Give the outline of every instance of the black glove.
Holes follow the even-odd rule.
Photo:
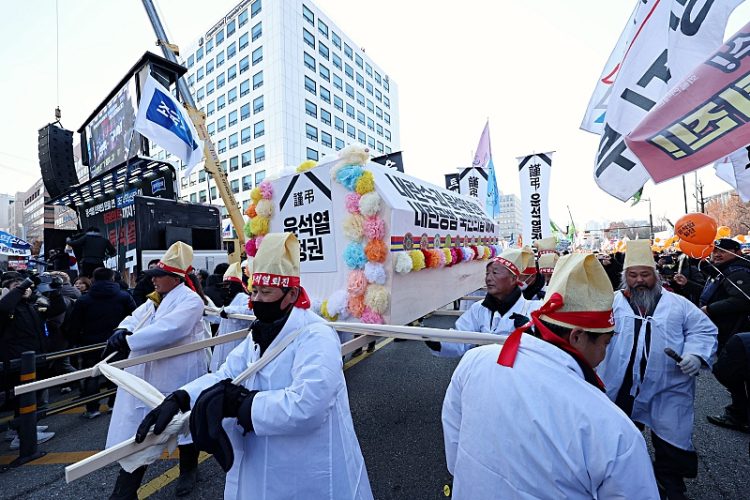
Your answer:
[[[17,288],[23,292],[24,291],[28,289],[34,284],[33,280],[27,277],[22,282],[18,284],[16,288]]]
[[[228,378],[219,383],[224,385],[223,414],[224,418],[237,418],[240,407],[246,398],[251,394],[249,390],[242,386],[233,384]]]
[[[439,352],[441,351],[441,343],[436,341],[425,341],[425,343],[432,351]]]
[[[153,424],[153,433],[157,435],[161,434],[174,417],[180,412],[184,413],[190,410],[190,396],[185,390],[177,390],[165,398],[163,402],[149,412],[138,427],[135,437],[135,442],[139,443],[143,442],[147,435],[150,428]]]
[[[127,356],[130,352],[130,348],[127,342],[126,337],[133,334],[126,329],[116,329],[107,341],[107,345],[102,355],[102,359],[106,358],[110,354],[114,352],[119,352]]]
[[[530,321],[531,320],[527,317],[518,313],[512,313],[509,318],[513,320],[514,320],[514,328],[518,328],[524,325]]]

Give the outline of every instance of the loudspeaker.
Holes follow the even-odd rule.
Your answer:
[[[73,132],[59,127],[54,124],[49,124],[38,131],[38,153],[43,183],[50,197],[56,198],[78,183],[73,153]]]

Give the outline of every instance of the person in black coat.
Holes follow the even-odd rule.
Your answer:
[[[133,297],[137,306],[139,306],[146,302],[148,295],[154,291],[154,286],[152,282],[151,277],[142,272],[141,273],[132,292]],[[156,268],[159,261],[159,259],[154,259],[150,261],[149,260],[147,268],[149,270]]]
[[[94,271],[93,276],[94,280],[90,291],[79,298],[73,307],[68,324],[68,334],[70,339],[74,344],[82,346],[99,343],[107,341],[121,321],[135,310],[136,305],[131,295],[127,292],[122,290],[119,284],[114,281],[115,271],[101,267]],[[93,351],[82,354],[82,368],[88,368],[94,366],[100,359],[101,351]],[[83,392],[83,396],[95,394],[99,387],[99,377],[85,379]],[[99,401],[94,401],[86,404],[85,418],[94,418],[99,415]]]
[[[73,249],[78,259],[78,264],[82,275],[90,278],[94,270],[99,267],[104,267],[104,261],[105,259],[116,255],[117,251],[109,240],[103,237],[97,227],[90,227],[85,234],[67,242]]]
[[[750,387],[750,333],[744,332],[733,335],[727,342],[725,347],[714,366],[713,371],[716,378],[730,393],[732,400],[731,406],[734,412],[721,418],[713,416],[707,417],[710,422],[720,426],[742,431],[750,434],[750,405],[748,399]]]

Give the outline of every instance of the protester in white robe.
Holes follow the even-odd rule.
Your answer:
[[[527,322],[529,314],[542,303],[525,299],[519,286],[520,271],[528,267],[529,262],[533,261],[533,254],[528,248],[522,249],[506,249],[501,255],[490,260],[486,268],[485,281],[487,292],[484,300],[475,302],[470,308],[459,317],[455,324],[456,330],[507,335],[517,327]],[[476,345],[470,344],[427,341],[427,346],[432,350],[434,355],[441,357],[459,357]]]
[[[221,319],[217,332],[218,336],[250,328],[252,321],[232,318],[228,317],[229,314],[253,315],[252,309],[247,306],[251,298],[246,292],[242,280],[243,271],[238,263],[232,263],[223,276],[223,286],[228,289],[230,300],[229,304],[224,306],[220,314]],[[241,343],[242,338],[234,341],[223,343],[214,347],[210,368],[210,372],[216,372],[225,361],[230,352]]]
[[[614,304],[615,325],[617,334],[609,346],[606,359],[597,369],[606,386],[608,395],[635,423],[651,428],[655,452],[654,468],[657,480],[668,499],[683,499],[685,490],[684,477],[692,478],[697,476],[697,454],[692,442],[694,414],[695,377],[702,367],[710,368],[717,346],[717,328],[707,316],[688,300],[664,289],[657,271],[648,240],[634,240],[627,243],[623,277],[623,289],[616,294]],[[683,359],[679,364],[665,354],[665,348],[671,349]]]
[[[452,378],[444,400],[442,416],[447,466],[454,477],[452,499],[517,498],[521,499],[560,498],[570,499],[613,498],[655,500],[659,498],[645,441],[631,421],[608,400],[593,368],[604,356],[606,345],[612,336],[612,288],[603,268],[592,255],[575,254],[561,258],[550,284],[546,303],[532,314],[531,321],[541,339],[517,331],[510,335],[503,346],[492,345],[477,347],[464,355]]]
[[[177,413],[191,408],[190,425],[194,441],[200,449],[212,453],[227,473],[224,495],[228,499],[372,499],[372,495],[364,462],[352,423],[337,334],[325,321],[310,310],[310,301],[299,282],[299,242],[293,233],[265,235],[254,261],[252,307],[258,320],[254,323],[251,337],[234,349],[217,372],[208,374],[178,390],[144,419],[136,435],[136,441],[143,440],[151,426],[157,435]],[[238,386],[228,381],[268,353],[272,353],[291,337],[291,343],[265,366]]]
[[[122,321],[108,342],[108,352],[117,350],[135,357],[202,340],[205,334],[202,318],[205,305],[199,295],[184,283],[192,284],[188,275],[193,255],[192,248],[181,242],[177,242],[169,248],[155,268],[145,272],[154,280],[155,292],[149,295],[148,300]],[[132,366],[126,370],[151,384],[166,395],[207,372],[207,360],[203,350]],[[133,437],[140,422],[150,409],[141,401],[122,389],[118,388],[106,443],[107,448]],[[194,484],[198,455],[188,436],[180,439],[180,478],[177,489],[189,493]],[[121,469],[111,499],[131,498],[140,485],[146,467],[144,466],[129,474]]]

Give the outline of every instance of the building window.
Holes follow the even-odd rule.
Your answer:
[[[256,172],[255,175],[255,182],[256,186],[265,179],[265,170],[261,170],[263,171]]]
[[[363,68],[363,60],[362,58],[358,53],[355,57],[355,63],[358,67]]]
[[[241,157],[242,161],[242,167],[244,168],[251,165],[251,155],[252,157],[251,151],[247,151],[243,153],[242,153]]]
[[[225,60],[224,51],[220,51],[217,55],[215,59],[215,63],[217,68],[224,64]]]
[[[340,76],[339,76],[335,74],[333,76],[333,84],[336,89],[341,90],[343,89],[343,82]]]
[[[195,58],[194,55],[190,55],[188,58],[187,62],[187,66],[188,68],[192,68],[193,67],[195,62]]]
[[[316,66],[315,58],[306,52],[305,51],[303,57],[304,64],[307,68],[315,72]]]
[[[345,56],[349,58],[351,60],[353,57],[353,53],[352,49],[348,44],[344,43],[344,50]]]
[[[248,33],[244,33],[246,34],[241,35],[239,39],[239,50],[243,50],[245,48],[249,45],[249,37]]]
[[[387,141],[391,141],[391,132],[387,129],[385,129],[385,138]]]
[[[252,41],[256,40],[262,36],[262,22],[258,22],[255,26],[254,25],[251,31]]]
[[[357,85],[363,88],[364,88],[364,77],[359,73],[357,73],[356,76],[356,81]]]
[[[250,104],[244,104],[240,109],[240,120],[244,120],[251,116],[250,115]]]
[[[196,62],[200,61],[203,59],[204,51],[203,47],[199,47],[196,52]]]
[[[230,181],[230,188],[232,192],[232,193],[236,194],[239,193],[239,180],[235,179],[235,180]]]
[[[318,48],[320,55],[324,57],[327,61],[329,58],[329,50],[327,46],[321,42],[318,42]]]
[[[376,112],[375,110],[376,117],[381,118],[382,120],[383,113],[382,109],[380,107],[376,106],[375,108]]]
[[[374,72],[375,78],[376,83],[380,84],[382,83],[381,76],[377,71]]]
[[[249,69],[250,65],[249,57],[245,55],[245,57],[241,59],[239,64],[240,74],[241,74]]]
[[[211,116],[214,114],[215,110],[215,102],[213,101],[207,104],[206,111],[207,116]]]
[[[306,158],[309,160],[319,161],[319,156],[318,151],[309,147],[306,150]]]
[[[216,79],[216,88],[222,88],[225,84],[225,75],[222,73],[218,75]]]
[[[303,16],[306,21],[311,25],[314,26],[315,21],[315,17],[313,12],[307,7],[303,4]]]
[[[334,117],[334,125],[336,130],[343,133],[344,131],[344,120],[338,117]]]
[[[261,71],[253,75],[253,89],[256,89],[262,86],[264,81],[263,78],[263,71]]]
[[[374,120],[368,117],[367,120],[367,125],[368,129],[375,131],[374,124]]]
[[[383,136],[383,129],[382,125],[378,124],[376,124],[376,132],[378,135]]]
[[[336,48],[341,49],[341,38],[336,33],[332,31],[331,34],[331,39],[333,44]]]
[[[368,146],[372,149],[376,148],[375,147],[375,140],[372,136],[368,136],[367,141],[368,139]]]
[[[237,70],[236,65],[233,65],[227,68],[227,81],[231,81],[236,78],[237,74]]]
[[[359,142],[366,145],[366,135],[362,130],[358,130],[357,133],[357,138]]]
[[[243,97],[249,93],[250,89],[250,84],[249,80],[242,81],[239,87],[240,89],[240,97]]]
[[[317,108],[316,104],[308,100],[305,100],[305,108],[306,114],[307,114],[317,119]]]
[[[363,112],[359,111],[357,111],[357,120],[359,123],[364,125],[365,123],[365,117]]]
[[[372,101],[368,99],[367,100],[367,110],[372,113],[373,111],[374,113],[374,105]]]
[[[382,153],[384,150],[383,143],[379,141],[377,143],[377,150]]]
[[[371,65],[369,63],[365,63],[365,71],[368,76],[372,77],[373,75],[373,73]]]
[[[226,128],[226,117],[222,116],[224,117],[220,117],[217,121],[217,131],[220,132],[224,131]]]
[[[265,131],[264,122],[263,120],[260,121],[254,124],[254,138],[258,138],[264,135]]]
[[[390,115],[388,113],[384,113],[384,120],[386,124],[390,124]]]
[[[229,159],[229,171],[232,172],[237,171],[239,168],[239,156],[235,156]]]
[[[321,108],[320,116],[323,123],[327,125],[331,125],[331,122],[332,118],[331,113],[326,110]]]
[[[331,135],[323,131],[321,131],[321,143],[325,146],[330,147],[328,148],[333,147],[332,139]]]
[[[213,39],[210,39],[205,42],[205,52],[207,56],[210,52],[212,52],[214,45]]]
[[[373,96],[374,90],[373,84],[369,81],[367,82],[366,83],[366,92]]]
[[[353,86],[347,83],[345,86],[346,90],[345,89],[346,94],[348,97],[353,99],[354,97],[354,90]]]
[[[262,145],[254,149],[254,159],[255,163],[257,163],[265,160],[265,147],[266,146]],[[258,180],[258,173],[256,173],[256,186],[259,181]],[[263,176],[261,177],[261,181],[265,176],[265,172],[263,170]]]
[[[342,69],[342,62],[341,57],[334,53],[332,56],[332,60],[334,67],[335,67],[340,70]]]
[[[236,110],[229,112],[228,119],[228,126],[232,126],[236,124],[238,120],[238,114]]]
[[[386,108],[390,108],[390,102],[388,97],[386,96],[384,96],[383,99],[384,104]]]
[[[220,96],[219,96],[216,101],[217,103],[217,111],[222,109],[225,107],[226,103],[226,99],[224,95]]]
[[[349,64],[345,64],[345,75],[351,79],[355,78],[354,77],[354,73],[353,69]]]
[[[206,170],[202,169],[198,172],[198,182],[205,182],[207,178]]]
[[[236,101],[237,99],[237,89],[238,88],[234,87],[228,91],[227,94],[228,101],[230,104]]]
[[[336,138],[335,141],[335,147],[336,151],[343,149],[345,144],[343,140],[339,138]]]
[[[215,37],[216,42],[215,42],[217,47],[224,42],[224,31],[222,30],[219,31],[218,31]]]
[[[304,42],[314,50],[315,48],[315,39],[314,35],[305,29],[303,27],[303,36]]]
[[[308,124],[306,124],[306,137],[311,140],[317,141],[318,139],[318,132],[317,128],[312,125]]]
[[[217,193],[217,189],[214,185],[214,187],[211,187],[209,191],[211,200],[212,199],[216,199],[218,198]]]
[[[215,134],[215,130],[216,126],[215,127],[215,122],[213,122],[207,126],[207,130],[210,136],[212,136]]]
[[[387,78],[386,77],[383,81],[383,86],[386,91],[389,91],[389,82]]]
[[[200,101],[204,99],[205,97],[205,89],[206,88],[202,87],[197,90],[196,95],[197,100]]]
[[[246,175],[248,176],[243,176],[241,180],[242,182],[242,189],[243,191],[247,191],[252,189],[252,175]],[[243,156],[244,158],[244,153]]]
[[[238,144],[238,133],[234,133],[229,136],[229,149],[237,148]]]
[[[322,64],[320,64],[319,69],[319,73],[321,77],[327,81],[330,81],[330,72],[328,68]]]
[[[354,126],[350,124],[347,124],[347,135],[352,138],[355,139],[356,137],[356,130]]]
[[[316,82],[310,78],[306,76],[305,77],[305,88],[306,90],[314,95],[317,95],[316,87]]]
[[[248,21],[248,13],[247,9],[244,9],[238,16],[238,27],[243,27]]]
[[[197,194],[195,193],[191,193],[190,196],[190,202],[193,203],[197,203]]]
[[[251,141],[252,134],[251,127],[247,127],[243,129],[242,129],[240,133],[241,137],[241,144],[245,144]]]
[[[236,29],[236,21],[232,20],[227,23],[226,32],[226,34],[227,38],[231,36],[235,33]]]
[[[212,79],[212,81],[209,81],[206,86],[206,95],[209,96],[213,94],[215,90],[215,83]]]
[[[253,100],[253,113],[257,114],[258,113],[264,110],[264,98],[261,94],[261,96],[257,97]]]
[[[198,68],[196,76],[198,82],[202,80],[203,79],[205,75],[205,71],[203,67],[199,67],[201,68]]]
[[[362,106],[366,105],[365,104],[365,99],[363,94],[359,92],[356,93],[357,97],[357,103]]]
[[[262,46],[255,49],[252,53],[252,64],[253,66],[259,63],[263,60],[263,48]]]
[[[251,5],[251,18],[254,17],[260,13],[262,9],[262,5],[261,0],[255,0]]]
[[[328,38],[328,27],[322,20],[318,19],[318,27],[319,33],[325,37],[326,38]]]
[[[346,106],[346,112],[347,116],[351,118],[355,118],[355,114],[354,107],[353,105],[347,103]]]
[[[331,100],[331,98],[330,91],[326,88],[321,85],[320,88],[320,98],[325,102],[330,104]]]
[[[340,110],[338,111],[343,111],[343,107],[344,105],[343,100],[340,96],[334,95],[333,100],[335,109]]]
[[[220,154],[226,152],[226,143],[227,143],[226,139],[220,139],[218,143],[218,147],[217,152]]]

